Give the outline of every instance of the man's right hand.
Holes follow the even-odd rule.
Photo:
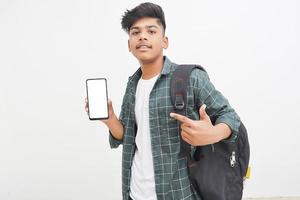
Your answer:
[[[108,100],[108,119],[103,120],[99,120],[101,121],[107,125],[107,122],[108,124],[110,120],[117,116],[115,115],[114,110],[112,104],[112,102],[109,98]]]
[[[108,119],[104,120],[99,120],[102,122],[109,128],[111,132],[115,139],[122,140],[124,133],[124,129],[122,123],[119,121],[114,112],[113,105],[112,107],[112,102],[109,98],[108,103],[108,107],[109,115]],[[87,113],[89,112],[88,107],[88,102],[86,97],[85,102],[85,110]]]
[[[108,119],[103,120],[99,120],[106,124],[110,121],[109,120],[115,117],[116,117],[114,111],[112,104],[112,102],[109,98],[108,101]],[[85,110],[87,113],[88,114],[89,114],[88,103],[87,98],[85,98]]]

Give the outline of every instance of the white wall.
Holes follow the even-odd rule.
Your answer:
[[[91,122],[84,111],[85,79],[93,77],[108,77],[109,97],[113,100],[116,113],[120,112],[120,106],[127,79],[138,67],[137,62],[127,51],[127,35],[120,29],[120,19],[125,9],[134,7],[142,1],[132,1],[60,0],[45,1],[37,0],[0,0],[0,200],[42,200],[121,199],[121,148],[114,150],[109,149],[107,129],[98,122]],[[299,92],[300,14],[300,2],[296,0],[190,1],[162,1],[157,1],[165,10],[170,47],[165,53],[172,60],[178,63],[199,63],[207,69],[214,84],[228,98],[247,126],[251,143],[251,153],[252,177],[245,185],[245,197],[270,196],[300,196],[299,170],[300,160],[299,142],[300,96]]]

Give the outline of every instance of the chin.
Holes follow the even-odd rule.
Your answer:
[[[143,63],[147,63],[152,61],[156,58],[154,56],[148,55],[142,55],[138,54],[140,55],[134,55],[139,61],[139,62]]]

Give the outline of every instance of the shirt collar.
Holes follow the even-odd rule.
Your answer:
[[[168,56],[164,56],[164,64],[161,74],[165,75],[169,74],[171,69],[172,63],[167,57]]]
[[[172,63],[167,57],[168,56],[164,56],[164,64],[163,68],[161,72],[162,75],[166,75],[170,73],[171,69]],[[140,78],[142,74],[141,67],[139,67],[139,68],[130,78],[129,76],[129,81],[138,82],[138,81]]]

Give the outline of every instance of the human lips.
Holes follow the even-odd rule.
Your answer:
[[[148,49],[153,47],[151,45],[142,43],[143,44],[138,44],[136,47],[136,49]]]

